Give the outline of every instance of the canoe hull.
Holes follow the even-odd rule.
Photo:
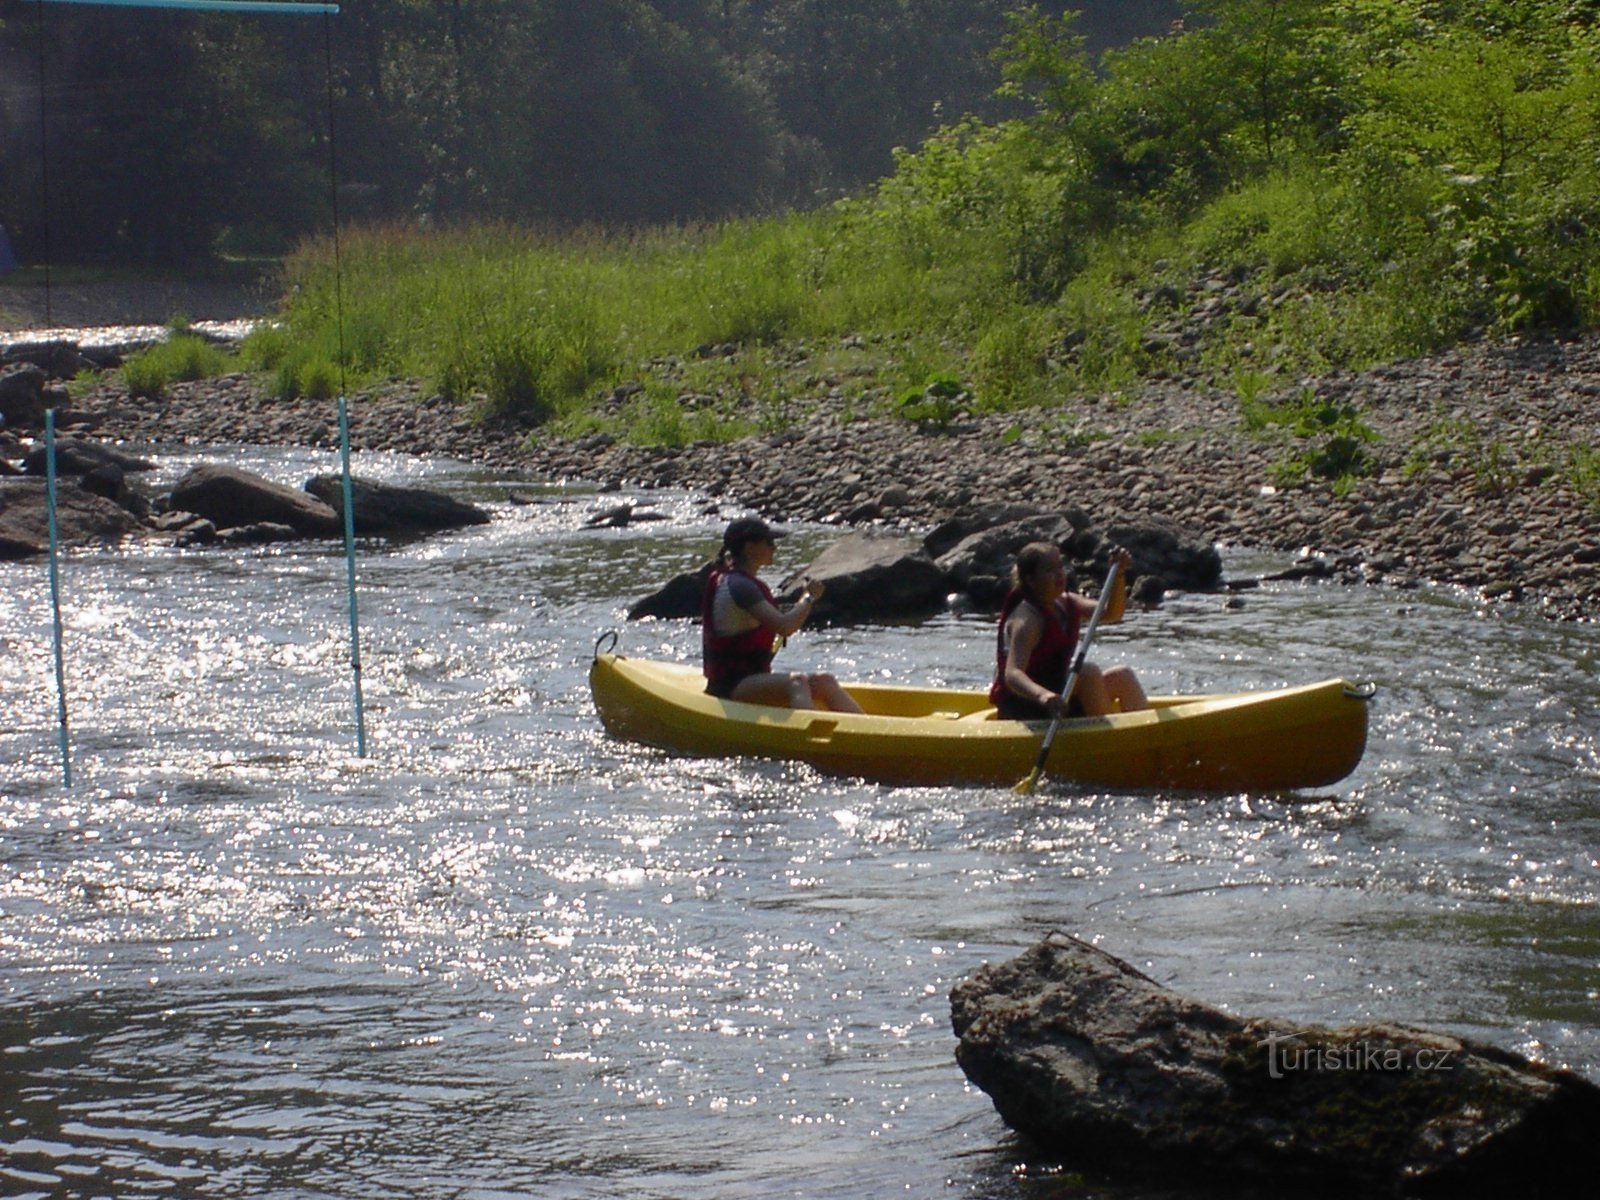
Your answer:
[[[982,693],[847,684],[868,715],[799,711],[722,700],[703,694],[703,677],[692,667],[608,655],[598,655],[591,669],[591,688],[601,720],[612,736],[690,755],[762,757],[806,762],[825,772],[891,784],[1011,786],[1029,774],[1040,744],[1044,724],[995,719]],[[1109,789],[1163,788],[1222,792],[1290,790],[1326,786],[1345,778],[1362,759],[1368,734],[1366,694],[1336,679],[1275,691],[1160,698],[1149,711],[1063,721],[1045,770],[1053,778]]]

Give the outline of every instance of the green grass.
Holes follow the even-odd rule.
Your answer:
[[[236,360],[225,351],[195,335],[179,331],[126,361],[122,368],[123,381],[133,396],[157,396],[172,382],[197,380],[223,374],[236,368]]]
[[[798,406],[842,397],[852,416],[887,414],[909,392],[924,424],[954,420],[926,390],[929,379],[958,380],[962,410],[979,414],[1072,403],[1080,394],[1124,395],[1155,375],[1188,374],[1237,393],[1246,422],[1287,423],[1300,446],[1285,473],[1344,481],[1369,468],[1368,431],[1355,413],[1267,414],[1264,400],[1306,376],[1432,352],[1471,336],[1593,328],[1600,315],[1600,209],[1596,207],[1600,84],[1590,26],[1554,4],[1538,3],[1537,37],[1479,28],[1468,7],[1437,27],[1303,8],[1317,35],[1284,46],[1317,57],[1330,93],[1290,88],[1273,97],[1291,120],[1270,151],[1259,143],[1247,73],[1219,73],[1208,53],[1248,64],[1256,33],[1227,30],[1129,47],[1108,72],[1060,70],[1070,39],[1022,37],[1017,82],[1078,80],[1028,118],[987,126],[971,119],[935,133],[870,192],[820,211],[668,229],[554,231],[493,225],[431,231],[395,226],[348,231],[337,264],[328,241],[305,244],[286,260],[284,327],[251,340],[243,352],[284,394],[356,387],[391,376],[411,377],[487,412],[560,432],[603,427],[658,444],[723,437],[791,422]],[[607,402],[621,385],[638,386],[620,408]],[[844,369],[846,341],[864,347]]]
[[[1568,474],[1573,486],[1590,506],[1600,509],[1600,449],[1586,443],[1571,447]]]

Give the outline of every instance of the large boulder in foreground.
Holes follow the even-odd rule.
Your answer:
[[[329,505],[306,492],[275,483],[254,473],[220,464],[203,464],[188,471],[175,485],[169,497],[168,508],[193,513],[212,522],[218,530],[265,523],[289,526],[303,536],[334,536],[343,532],[342,520]]]
[[[1227,1183],[1362,1189],[1363,1194],[1477,1196],[1565,1194],[1582,1168],[1600,1121],[1600,1089],[1574,1074],[1542,1066],[1487,1044],[1387,1023],[1326,1029],[1275,1020],[1241,1018],[1171,992],[1120,960],[1078,939],[1055,933],[1014,960],[984,967],[952,991],[958,1063],[1012,1127],[1067,1164]]]
[[[436,491],[421,488],[392,485],[352,476],[351,484],[354,525],[357,534],[431,531],[487,524],[491,518],[485,510]],[[342,522],[344,509],[342,476],[329,474],[314,477],[305,484],[305,491],[330,507]]]

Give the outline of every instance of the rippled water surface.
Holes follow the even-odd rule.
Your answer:
[[[1059,928],[1090,938],[1177,989],[1242,1012],[1334,1023],[1375,1016],[1463,1032],[1600,1077],[1600,823],[1596,633],[1447,595],[1284,585],[1248,593],[1243,609],[1183,595],[1102,634],[1098,657],[1133,663],[1155,691],[1236,688],[1343,675],[1379,682],[1367,759],[1341,786],[1297,796],[1086,793],[1052,782],[1031,798],[1000,790],[887,788],[824,778],[798,765],[682,760],[609,741],[597,724],[584,679],[595,636],[620,626],[627,653],[689,660],[698,646],[689,624],[622,624],[625,604],[709,552],[721,527],[695,496],[656,496],[669,520],[591,531],[582,522],[610,497],[482,475],[458,464],[369,456],[357,472],[449,489],[494,507],[492,526],[406,544],[364,544],[359,570],[369,757],[355,752],[342,556],[330,546],[199,553],[147,548],[69,558],[62,567],[74,787],[61,785],[44,565],[0,565],[0,1191],[47,1196],[819,1197],[1084,1195],[1029,1157],[954,1063],[947,994],[958,978]],[[783,651],[786,662],[907,680],[983,683],[991,654],[988,624],[949,616],[913,626],[806,632]],[[227,456],[288,483],[331,468],[326,456],[250,449]],[[838,535],[812,529],[782,544],[779,574]],[[161,474],[175,477],[193,457],[165,455]],[[1235,558],[1234,575],[1274,565]]]

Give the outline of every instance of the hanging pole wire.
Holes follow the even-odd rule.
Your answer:
[[[70,788],[72,783],[68,725],[68,710],[65,680],[59,573],[59,536],[57,512],[57,468],[55,438],[55,410],[51,407],[45,414],[46,472],[49,557],[49,580],[52,611],[54,666],[57,689],[58,735],[64,786]]]
[[[52,269],[46,101],[45,96],[44,8],[45,3],[137,8],[156,8],[199,11],[311,15],[321,13],[325,18],[340,11],[338,4],[284,0],[36,0],[36,52],[40,102],[39,124],[42,204],[41,209],[41,233],[43,256],[46,327],[53,327]]]
[[[44,272],[45,326],[51,329],[54,325],[52,300],[50,204],[48,163],[47,116],[45,73],[44,27],[44,0],[40,0],[36,7],[36,55],[39,92],[39,127],[41,183],[41,228]]]
[[[302,2],[295,0],[39,0],[39,3],[49,3],[141,8],[156,8],[197,11],[228,11],[246,13],[292,13],[299,14],[338,13],[338,4]]]
[[[44,256],[46,325],[54,324],[52,302],[47,107],[45,97],[44,4],[91,4],[110,7],[153,8],[218,12],[323,15],[328,82],[330,169],[333,215],[342,397],[339,402],[352,663],[359,756],[366,756],[355,582],[353,507],[349,457],[349,433],[343,381],[344,360],[342,277],[340,262],[336,164],[333,130],[333,97],[330,17],[339,11],[338,4],[265,0],[36,0],[36,56],[40,102],[39,126],[40,134],[42,241]],[[54,408],[46,411],[47,503],[49,535],[49,569],[58,706],[59,741],[64,785],[72,785],[60,596]]]
[[[329,139],[329,175],[333,249],[340,392],[338,401],[341,465],[341,481],[350,639],[350,659],[358,757],[366,757],[366,745],[356,578],[353,484],[350,461],[350,428],[347,396],[346,359],[337,159],[335,126],[331,16],[324,15],[325,66]]]

